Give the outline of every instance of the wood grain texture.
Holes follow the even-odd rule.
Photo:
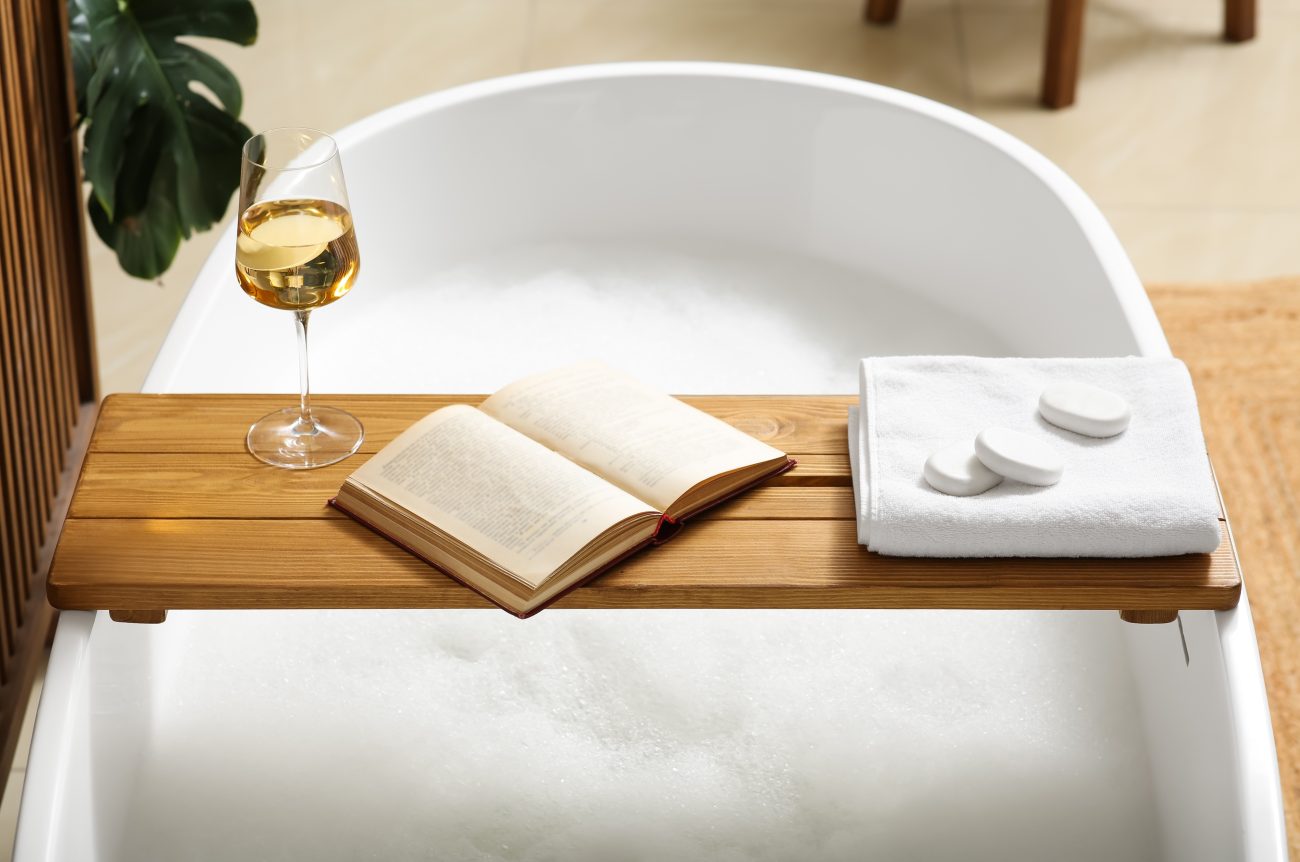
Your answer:
[[[13,648],[14,626],[13,622],[14,586],[21,577],[34,566],[34,552],[21,510],[26,492],[22,479],[23,461],[20,442],[23,438],[23,425],[16,397],[18,390],[16,363],[9,360],[18,354],[6,321],[16,312],[10,307],[8,280],[17,277],[15,234],[18,220],[16,209],[10,202],[6,186],[12,173],[8,145],[11,121],[7,110],[3,109],[4,88],[0,88],[0,258],[9,262],[4,283],[0,283],[0,356],[5,361],[0,361],[0,498],[4,503],[5,517],[0,518],[0,662],[0,685],[6,681],[6,658]],[[0,32],[0,53],[5,49],[4,33]],[[6,29],[4,15],[0,12],[0,31]]]
[[[722,519],[693,523],[670,543],[642,553],[566,598],[559,606],[675,608],[811,607],[1116,609],[1121,608],[1220,608],[1235,605],[1240,582],[1231,555],[1201,555],[1133,561],[995,559],[954,561],[880,557],[856,545],[854,523],[844,520],[770,522]],[[148,608],[306,608],[483,607],[484,600],[382,537],[349,520],[69,519],[48,586],[51,603],[65,609]]]
[[[4,149],[0,151],[5,175],[0,184],[0,207],[9,213],[5,264],[0,287],[7,300],[0,326],[5,329],[3,363],[10,370],[3,395],[8,402],[14,442],[8,444],[14,479],[14,495],[5,500],[6,519],[12,519],[19,531],[19,571],[4,583],[4,617],[11,632],[18,627],[22,603],[19,584],[33,565],[41,542],[40,497],[43,485],[39,470],[43,448],[35,426],[31,349],[26,337],[27,305],[26,286],[32,277],[35,239],[26,224],[30,208],[30,186],[32,181],[27,161],[28,109],[23,97],[20,58],[19,2],[0,3],[0,53],[6,74],[0,75],[0,112],[6,116]],[[0,656],[0,666],[7,662],[7,656]]]
[[[1252,284],[1153,287],[1148,291],[1173,349],[1189,366],[1198,394],[1202,421],[1232,526],[1251,597],[1251,604],[1268,691],[1281,772],[1291,856],[1300,859],[1300,337],[1300,279],[1292,278]]]
[[[80,488],[70,515],[75,518],[248,518],[252,512],[265,519],[347,517],[325,505],[359,463],[355,459],[309,471],[271,471],[247,454],[158,454],[98,452],[88,456],[81,475]],[[802,456],[809,459],[794,470],[771,480],[766,484],[700,516],[704,518],[853,518],[853,494],[846,475],[847,463],[824,456]],[[837,482],[826,485],[808,484],[800,470]],[[266,500],[275,499],[275,509],[267,510]]]
[[[109,617],[115,622],[146,624],[160,624],[166,621],[168,611],[162,610],[112,610]]]
[[[53,610],[45,600],[45,577],[80,465],[94,413],[95,390],[80,189],[65,5],[41,0],[0,0],[0,516],[0,772],[9,769],[32,679],[42,658]]]
[[[1119,612],[1121,617],[1125,622],[1137,624],[1165,624],[1175,622],[1178,617],[1178,611],[1174,610],[1127,610]]]
[[[314,471],[283,471],[263,466],[241,450],[245,424],[283,401],[281,396],[122,396],[107,399],[51,575],[48,596],[57,607],[83,609],[315,607],[479,607],[483,600],[391,543],[323,505],[361,459]],[[935,560],[890,558],[868,553],[857,544],[846,442],[847,397],[705,397],[686,400],[783,448],[800,462],[796,469],[692,522],[673,542],[637,556],[560,603],[569,607],[888,607],[1154,609],[1232,607],[1238,599],[1240,576],[1228,543],[1215,554],[1140,560]],[[478,397],[338,396],[324,399],[353,410],[375,433],[371,445],[378,446],[433,408]]]
[[[92,452],[181,453],[227,453],[248,456],[243,442],[249,426],[266,413],[296,402],[297,394],[243,395],[128,395],[109,395],[103,402],[97,433],[92,443]],[[786,452],[846,457],[845,410],[857,399],[846,396],[818,397],[813,405],[801,396],[684,396],[683,401],[696,406],[707,403],[711,412],[740,429]],[[456,403],[479,404],[483,395],[313,395],[313,402],[345,408],[363,420],[366,435],[360,453],[374,453],[421,417],[441,407]]]

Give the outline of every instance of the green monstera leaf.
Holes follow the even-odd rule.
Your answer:
[[[248,45],[256,40],[257,17],[249,0],[68,0],[71,50],[79,117],[86,126],[83,160],[85,176],[91,187],[89,213],[97,234],[114,250],[124,271],[141,278],[155,278],[169,267],[182,240],[219,222],[239,179],[240,148],[251,131],[237,119],[242,105],[242,89],[233,74],[215,58],[177,37],[202,36]],[[217,101],[210,100],[195,85],[204,87]]]

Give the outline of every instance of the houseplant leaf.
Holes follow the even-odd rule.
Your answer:
[[[89,211],[98,235],[113,248],[126,272],[144,278],[157,277],[171,264],[181,240],[219,221],[238,182],[240,146],[252,134],[237,118],[243,102],[239,82],[218,60],[177,37],[204,36],[250,45],[256,37],[257,19],[248,0],[68,0],[79,109],[86,124],[84,171],[92,189]],[[215,103],[194,88],[201,84],[217,99]]]

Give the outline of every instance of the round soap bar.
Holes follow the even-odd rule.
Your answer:
[[[923,474],[927,483],[942,493],[957,496],[971,496],[980,494],[998,485],[1004,478],[993,472],[980,461],[976,455],[973,442],[967,441],[948,446],[933,453],[925,462]]]
[[[1109,391],[1089,384],[1065,381],[1052,384],[1041,393],[1038,410],[1045,420],[1061,428],[1087,436],[1103,438],[1118,435],[1128,427],[1131,416],[1128,404],[1121,396]]]
[[[1053,447],[1042,441],[1021,432],[999,427],[992,427],[979,432],[974,443],[974,449],[980,461],[991,470],[1007,478],[1033,485],[1052,485],[1059,481],[1064,471],[1064,462]]]

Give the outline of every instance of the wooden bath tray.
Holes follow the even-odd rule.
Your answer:
[[[453,402],[477,403],[483,396],[319,396],[318,402],[347,408],[363,421],[367,435],[360,454],[338,465],[310,471],[281,470],[262,465],[244,450],[244,436],[251,421],[294,400],[292,395],[115,395],[105,399],[49,575],[48,598],[57,609],[112,610],[115,620],[160,621],[166,609],[452,608],[489,606],[479,596],[324,504],[351,471],[419,417]],[[935,560],[881,557],[857,545],[846,439],[846,408],[857,400],[851,396],[708,396],[683,399],[794,455],[798,468],[702,516],[665,547],[644,552],[557,603],[568,608],[921,608],[1122,610],[1133,621],[1169,621],[1177,609],[1228,609],[1238,602],[1242,577],[1228,531],[1216,553],[1140,560],[1040,559]]]

